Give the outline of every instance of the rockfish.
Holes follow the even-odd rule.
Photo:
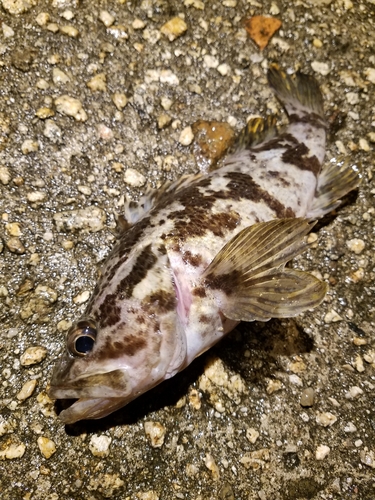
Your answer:
[[[137,206],[132,202],[127,203],[125,215],[130,227],[124,231],[104,264],[101,278],[94,291],[83,317],[72,326],[67,335],[66,347],[53,372],[49,393],[53,399],[78,399],[73,405],[61,412],[60,417],[64,423],[104,417],[183,369],[235,327],[241,321],[258,321],[295,316],[321,304],[328,286],[313,275],[284,266],[307,247],[306,238],[316,219],[338,206],[340,198],[359,184],[358,170],[343,162],[332,161],[323,166],[327,126],[324,116],[322,96],[315,78],[299,73],[291,77],[274,65],[268,71],[269,84],[285,107],[290,123],[279,132],[274,117],[251,119],[220,167],[212,172],[184,177],[142,197]]]

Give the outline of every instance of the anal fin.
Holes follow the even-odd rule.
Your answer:
[[[256,224],[245,229],[228,242],[217,255],[204,273],[204,285],[213,291],[217,298],[220,310],[227,318],[237,321],[251,321],[255,320],[266,321],[271,318],[291,317],[320,304],[327,292],[327,285],[308,273],[286,268],[285,263],[302,252],[307,246],[305,237],[314,224],[305,219],[278,219],[267,222]]]
[[[314,200],[312,205],[306,216],[310,218],[319,218],[330,212],[340,205],[342,197],[357,187],[361,181],[361,170],[359,166],[355,165],[351,165],[347,159],[339,157],[340,158],[333,158],[328,164],[324,166],[318,178],[318,182]]]

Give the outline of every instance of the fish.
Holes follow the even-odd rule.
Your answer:
[[[327,294],[327,284],[311,274],[285,265],[308,247],[307,236],[317,219],[335,209],[344,195],[360,184],[360,170],[346,159],[324,162],[328,124],[324,115],[322,94],[315,78],[300,72],[289,74],[274,63],[267,71],[268,83],[284,107],[288,117],[288,124],[278,130],[275,116],[251,118],[220,166],[214,170],[183,177],[157,190],[147,192],[135,203],[129,200],[124,208],[127,225],[104,263],[101,276],[82,317],[72,325],[67,334],[66,346],[53,371],[49,389],[50,397],[57,400],[75,399],[74,403],[59,414],[62,423],[72,424],[80,420],[103,418],[185,368],[197,357],[209,349],[242,321],[267,321],[271,318],[293,317],[318,306]]]

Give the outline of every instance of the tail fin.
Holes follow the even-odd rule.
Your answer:
[[[267,75],[269,84],[273,89],[278,97],[284,105],[288,115],[296,114],[300,118],[307,114],[317,114],[324,122],[323,98],[318,83],[314,77],[304,74],[299,72],[292,76],[288,75],[275,64],[270,66]]]

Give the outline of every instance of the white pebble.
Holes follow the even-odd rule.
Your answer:
[[[319,445],[317,448],[316,453],[315,455],[317,460],[322,460],[326,458],[330,452],[330,448],[328,446],[324,445]]]
[[[303,383],[301,379],[298,375],[293,374],[289,376],[289,382],[293,384],[302,387],[303,385]]]
[[[170,85],[179,85],[179,80],[177,76],[170,70],[162,70],[160,73],[160,82],[162,83],[166,83]]]
[[[16,396],[18,400],[23,401],[30,397],[33,393],[35,389],[37,384],[37,380],[33,379],[28,381],[24,384],[19,392]]]
[[[87,121],[87,115],[82,106],[82,103],[78,99],[71,97],[67,95],[63,95],[55,99],[55,103],[57,111],[62,114],[72,117],[78,121]]]
[[[20,358],[20,362],[22,366],[29,366],[37,364],[41,362],[46,358],[47,354],[47,349],[41,346],[34,346],[26,349]]]
[[[11,177],[9,169],[5,166],[0,166],[0,182],[4,185],[5,185],[9,184]]]
[[[217,71],[223,76],[225,76],[229,73],[231,69],[229,65],[225,63],[222,64],[221,64],[217,67]]]
[[[366,152],[369,152],[371,149],[369,145],[369,144],[366,139],[362,138],[360,138],[359,141],[359,145],[360,149]]]
[[[327,324],[331,324],[330,323],[342,321],[343,318],[333,309],[327,313],[324,318],[324,322]]]
[[[108,11],[104,10],[101,10],[99,16],[99,18],[103,23],[106,27],[110,27],[114,22],[115,21],[115,17],[111,15]]]
[[[47,196],[46,193],[45,193],[41,191],[34,191],[29,193],[28,192],[27,197],[28,201],[32,203],[41,202],[45,200]]]
[[[144,423],[144,428],[145,432],[151,443],[151,446],[155,448],[159,448],[163,445],[165,437],[166,432],[166,428],[158,422],[148,421]]]
[[[364,72],[366,79],[372,83],[374,83],[375,85],[375,68],[366,68]]]
[[[249,441],[250,443],[254,444],[257,440],[259,438],[260,434],[256,429],[252,428],[248,428],[246,431],[246,437]]]
[[[64,84],[69,82],[70,80],[69,76],[61,70],[57,68],[53,68],[52,77],[54,84],[60,84],[60,83]]]
[[[48,438],[43,436],[39,436],[37,440],[37,443],[40,451],[45,458],[48,459],[56,452],[56,446],[54,442]]]
[[[146,181],[146,180],[145,176],[136,170],[132,168],[128,168],[125,173],[124,175],[124,179],[125,183],[133,187],[140,187],[144,185]]]
[[[38,151],[39,147],[39,145],[38,141],[35,141],[31,139],[28,139],[24,141],[21,146],[21,150],[23,154],[29,154],[29,153]]]
[[[185,128],[184,128],[181,133],[179,139],[179,143],[184,146],[187,146],[191,144],[194,138],[194,135],[191,127],[189,126]]]
[[[363,390],[357,386],[352,386],[349,390],[345,395],[345,398],[348,399],[355,399],[361,395],[363,394]]]
[[[214,69],[218,67],[219,65],[219,61],[213,56],[209,55],[205,55],[203,59],[204,63],[205,66],[209,69]]]
[[[76,304],[81,304],[87,302],[87,301],[90,297],[90,292],[88,291],[84,291],[77,295],[73,298],[73,302]]]
[[[2,28],[3,34],[5,38],[9,38],[13,36],[14,36],[15,33],[13,29],[9,26],[3,22],[2,23]]]
[[[35,19],[36,23],[40,26],[45,26],[48,22],[50,20],[50,16],[49,14],[45,12],[42,12],[38,14],[38,15]]]
[[[326,63],[321,62],[317,61],[313,61],[311,64],[312,69],[316,72],[324,76],[328,75],[330,71],[330,68],[328,64]]]
[[[70,25],[64,25],[59,28],[60,32],[68,36],[73,38],[77,38],[79,34],[79,31],[74,27]]]
[[[89,448],[92,454],[97,457],[103,458],[108,456],[110,451],[110,446],[112,439],[105,435],[96,435],[94,434],[91,438],[89,444]]]
[[[348,422],[346,426],[344,428],[344,432],[348,433],[352,433],[357,432],[357,428],[352,422]]]
[[[327,427],[332,425],[337,421],[337,417],[333,414],[329,412],[325,412],[323,413],[318,413],[316,417],[316,421],[318,425],[320,425],[324,427]]]
[[[26,446],[22,443],[18,445],[17,446],[14,442],[4,449],[0,451],[0,460],[8,459],[8,460],[20,458],[24,455],[26,448]]]
[[[133,21],[132,26],[134,30],[139,30],[145,28],[146,24],[143,20],[137,18]]]
[[[349,104],[353,105],[358,104],[359,100],[359,96],[358,93],[354,92],[349,92],[346,94],[346,98]]]
[[[87,208],[73,210],[69,210],[57,213],[53,217],[54,221],[59,232],[69,231],[73,231],[78,229],[82,230],[86,230],[90,232],[96,232],[102,229],[106,220],[106,216],[104,211],[97,207],[89,207]]]
[[[127,105],[128,101],[128,100],[125,94],[121,93],[114,93],[112,97],[112,100],[118,110],[120,111]]]
[[[304,389],[300,397],[300,405],[304,407],[309,407],[313,406],[314,402],[315,394],[314,390],[310,387],[309,387],[305,389]]]
[[[365,247],[365,242],[361,239],[353,238],[355,239],[348,240],[346,243],[348,248],[356,254],[359,254],[363,251]]]

